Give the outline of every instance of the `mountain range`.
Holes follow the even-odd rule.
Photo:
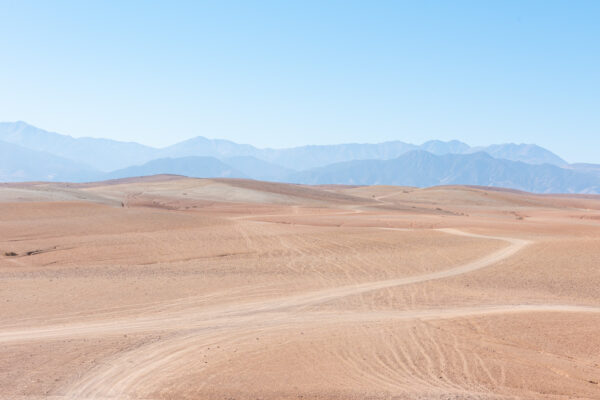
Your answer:
[[[444,184],[465,184],[504,187],[542,193],[600,193],[600,164],[569,164],[557,155],[535,144],[498,144],[485,147],[473,147],[456,140],[446,142],[434,140],[418,145],[397,141],[374,144],[355,143],[331,145],[318,145],[279,149],[261,148],[225,140],[197,137],[163,148],[156,148],[136,143],[93,138],[77,138],[43,130],[20,121],[0,123],[0,181],[89,181],[167,173],[198,177],[232,177],[311,184],[352,184],[356,185],[389,184],[421,187]]]
[[[600,181],[598,177],[549,164],[529,164],[522,162],[494,158],[484,151],[468,154],[453,154],[437,155],[421,150],[415,150],[394,159],[386,160],[363,160],[343,162],[298,173],[291,176],[290,181],[308,184],[324,184],[333,183],[356,185],[374,185],[378,184],[425,187],[431,186],[464,184],[510,188],[541,193],[600,193]]]

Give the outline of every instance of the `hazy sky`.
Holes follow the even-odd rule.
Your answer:
[[[418,143],[431,139],[458,139],[474,145],[508,142],[536,142],[570,161],[600,162],[600,1],[371,1],[188,1],[0,1],[0,121],[24,120],[41,128],[75,136],[107,137],[161,146],[199,135],[271,147],[348,142],[373,142],[396,140]]]

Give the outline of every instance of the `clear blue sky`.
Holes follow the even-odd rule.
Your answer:
[[[600,1],[305,1],[78,1],[0,1],[0,121],[23,120],[42,128],[76,136],[106,137],[161,146],[199,135],[270,147],[347,142],[373,142],[396,140],[418,143],[431,139],[458,139],[473,145],[507,142],[533,142],[549,148],[570,161],[600,162]]]

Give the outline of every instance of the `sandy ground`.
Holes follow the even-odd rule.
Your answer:
[[[1,184],[0,191],[0,399],[556,399],[600,399],[600,196],[536,195],[514,191],[469,187],[439,187],[424,189],[397,187],[304,186],[221,179],[213,180],[161,176],[90,184]]]

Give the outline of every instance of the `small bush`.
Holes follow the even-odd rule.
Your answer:
[[[9,252],[5,252],[4,255],[8,257],[14,257],[18,255],[17,253],[11,251]]]

